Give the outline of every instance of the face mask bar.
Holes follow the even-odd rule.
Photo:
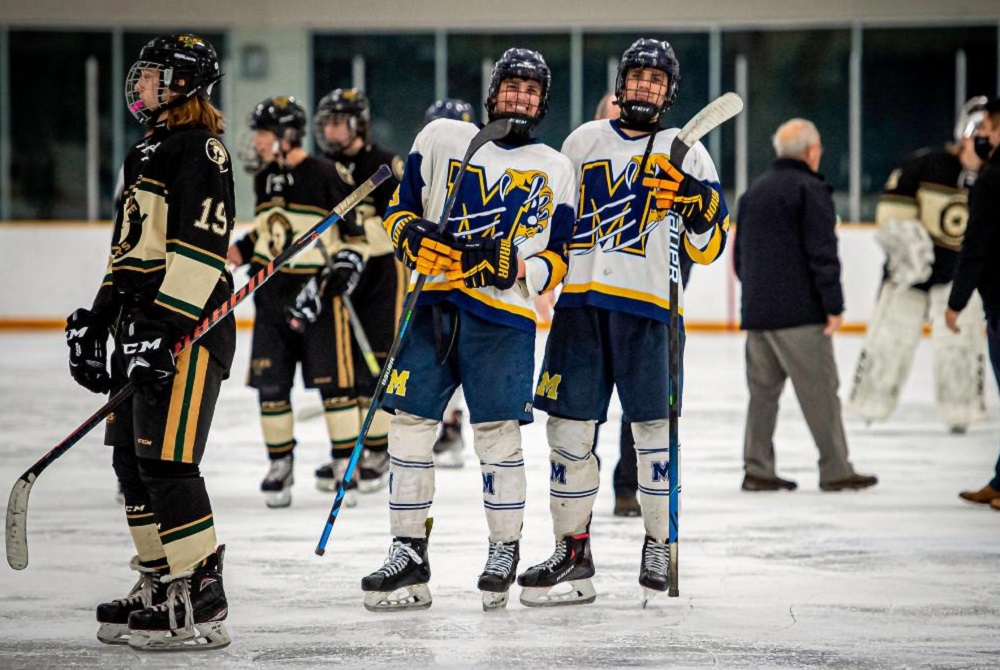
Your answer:
[[[132,65],[126,78],[125,89],[125,94],[127,106],[130,112],[140,123],[147,124],[167,100],[167,94],[173,73],[172,69],[165,69],[158,63],[139,60]],[[155,90],[156,106],[151,108],[143,101],[141,92],[136,89],[145,72],[155,72],[158,80],[158,85]]]

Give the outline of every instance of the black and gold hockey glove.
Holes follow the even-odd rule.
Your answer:
[[[176,373],[176,366],[173,351],[174,342],[169,327],[162,321],[147,320],[137,313],[133,313],[123,325],[120,341],[126,362],[126,373],[130,382],[136,386],[138,392],[144,393],[149,404],[156,404],[165,399],[168,394],[172,379]]]
[[[68,318],[65,330],[67,342],[70,350],[69,363],[71,375],[78,384],[95,393],[107,393],[110,388],[110,376],[107,369],[107,352],[106,345],[109,331],[106,325],[99,323],[90,310],[82,308],[73,312]]]
[[[502,290],[511,288],[516,281],[517,269],[517,260],[516,249],[509,239],[482,238],[474,240],[460,241],[459,258],[446,274],[447,278],[452,281],[462,280],[467,288],[480,288],[492,286]]]

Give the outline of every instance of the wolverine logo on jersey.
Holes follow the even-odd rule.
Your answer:
[[[615,176],[610,160],[605,159],[584,163],[581,169],[580,198],[576,226],[569,248],[571,254],[589,254],[599,246],[604,253],[619,251],[644,257],[646,252],[646,238],[664,220],[666,212],[656,208],[654,190],[644,185],[638,174],[642,156],[633,156],[621,172]],[[658,162],[667,160],[662,154],[652,154],[647,162],[646,176],[657,178],[661,172]]]
[[[458,205],[449,219],[451,231],[458,237],[500,237],[511,239],[515,245],[544,231],[549,224],[554,210],[553,195],[546,173],[537,170],[523,171],[508,168],[494,184],[487,186],[484,168],[470,165],[467,169],[468,173],[462,182],[457,200]],[[456,179],[461,162],[452,160],[449,167],[449,185]]]

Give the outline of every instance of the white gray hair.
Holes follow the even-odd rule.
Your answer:
[[[801,118],[793,118],[780,125],[771,140],[778,158],[803,158],[809,146],[820,143],[820,135],[814,124],[809,120]]]

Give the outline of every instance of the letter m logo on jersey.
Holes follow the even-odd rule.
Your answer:
[[[408,371],[399,371],[394,368],[391,372],[391,377],[388,385],[386,389],[386,393],[402,396],[406,396],[406,386],[410,372]]]
[[[482,473],[483,487],[483,494],[495,495],[495,477],[494,473]]]
[[[561,381],[561,375],[550,375],[548,371],[543,371],[536,389],[536,395],[542,396],[552,400],[558,400],[558,388]]]
[[[566,465],[554,461],[550,461],[550,481],[557,484],[566,485]]]
[[[652,477],[652,482],[669,482],[669,463],[666,461],[655,461],[651,463]]]

